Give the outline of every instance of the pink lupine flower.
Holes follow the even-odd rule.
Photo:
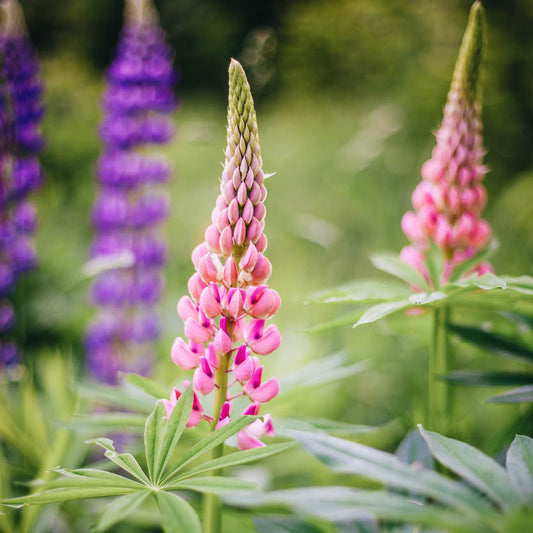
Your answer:
[[[213,430],[230,422],[232,399],[241,396],[247,396],[253,404],[243,413],[257,415],[262,404],[274,398],[280,392],[277,378],[270,378],[263,382],[263,368],[257,356],[268,355],[278,348],[282,340],[277,326],[265,324],[279,309],[281,301],[278,293],[268,287],[267,283],[272,271],[272,265],[264,254],[267,247],[267,237],[263,234],[266,212],[264,201],[267,195],[260,151],[256,117],[250,90],[244,71],[238,62],[232,60],[229,70],[229,95],[227,141],[219,195],[211,215],[211,224],[204,232],[205,241],[192,250],[191,259],[196,271],[188,281],[189,296],[181,297],[177,306],[177,313],[183,321],[186,340],[178,337],[173,344],[171,356],[175,364],[185,370],[194,370],[193,384],[197,409],[191,414],[190,426],[199,423],[202,418],[210,422]],[[270,416],[265,414],[264,421],[258,420],[240,432],[237,440],[240,450],[264,445],[258,438],[274,434]],[[210,416],[205,415],[195,392],[205,396],[215,391],[215,412]],[[167,412],[171,410],[176,400],[166,401]],[[177,388],[173,396],[180,397]]]
[[[417,269],[431,285],[431,281],[426,264],[426,254],[432,242],[441,250],[444,265],[441,283],[446,283],[456,267],[486,247],[491,237],[491,226],[479,217],[486,203],[486,191],[481,182],[488,169],[483,165],[482,126],[480,116],[481,110],[479,74],[483,48],[483,25],[481,9],[476,3],[473,8],[455,68],[442,123],[436,134],[437,143],[433,150],[431,159],[425,162],[421,169],[422,179],[412,194],[413,211],[406,212],[402,220],[402,230],[412,244],[402,250],[400,256],[402,260]],[[474,269],[479,274],[493,270],[487,262]]]

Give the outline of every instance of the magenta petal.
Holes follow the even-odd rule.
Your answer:
[[[191,351],[190,347],[187,344],[182,338],[178,337],[174,342],[171,351],[171,357],[174,363],[181,368],[185,370],[189,370],[193,369],[197,367],[199,363],[199,359],[197,354]]]
[[[251,399],[258,402],[263,403],[267,402],[274,398],[279,392],[280,389],[278,380],[275,378],[271,378],[268,380],[253,391],[250,395]]]
[[[267,355],[271,353],[278,348],[281,343],[281,337],[279,331],[275,325],[270,325],[264,332],[261,338],[252,344],[251,349],[256,353],[260,355]]]
[[[238,447],[241,451],[265,446],[265,444],[258,439],[250,435],[243,430],[238,433],[237,437],[237,441]]]

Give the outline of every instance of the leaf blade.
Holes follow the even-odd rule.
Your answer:
[[[156,496],[157,503],[161,514],[163,530],[167,533],[185,532],[190,533],[201,533],[201,526],[199,518],[197,514],[190,504],[183,499],[171,493],[163,491],[159,491]]]

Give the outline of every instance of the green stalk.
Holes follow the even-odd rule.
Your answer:
[[[451,396],[451,388],[448,382],[439,378],[439,376],[443,376],[448,374],[452,363],[452,355],[449,344],[448,331],[449,316],[450,312],[448,306],[439,306],[434,308],[432,339],[429,361],[428,384],[428,401],[427,424],[430,430],[437,430],[447,422],[451,414],[452,397]]]
[[[215,374],[215,382],[217,386],[215,393],[213,417],[211,424],[211,431],[215,431],[223,405],[227,398],[228,378],[228,371],[231,359],[231,351],[220,358],[220,365]],[[221,530],[222,508],[222,503],[219,496],[212,494],[206,494],[203,501],[204,519],[204,529],[205,533],[219,533]],[[222,443],[214,448],[211,454],[211,459],[216,459],[223,456],[224,450],[224,443]],[[211,475],[216,476],[222,476],[223,470],[219,469],[212,472]],[[230,328],[228,325],[228,333],[230,333]]]

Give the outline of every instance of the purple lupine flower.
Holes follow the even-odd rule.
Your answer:
[[[165,218],[169,207],[168,199],[160,188],[170,177],[171,168],[163,158],[145,154],[146,145],[167,143],[175,131],[169,114],[177,105],[173,90],[176,78],[172,65],[172,52],[165,42],[165,35],[159,24],[155,9],[149,0],[127,0],[125,20],[115,58],[107,72],[107,86],[103,99],[104,118],[99,132],[105,147],[98,164],[97,173],[99,188],[92,213],[92,218],[96,234],[90,252],[92,259],[112,259],[122,254],[130,254],[132,261],[128,267],[107,269],[98,275],[91,289],[91,301],[100,308],[98,314],[88,330],[85,342],[88,355],[88,365],[95,378],[115,384],[119,371],[134,371],[147,375],[153,360],[151,344],[159,336],[159,323],[155,308],[163,289],[164,281],[161,270],[166,258],[166,245],[159,234],[158,227]]]
[[[264,254],[267,246],[267,239],[263,232],[266,210],[264,203],[267,194],[264,182],[256,116],[250,88],[243,69],[237,61],[232,60],[229,69],[229,92],[227,144],[219,194],[212,215],[212,224],[205,230],[205,241],[192,251],[192,261],[196,269],[188,284],[190,296],[184,296],[178,301],[177,312],[184,322],[185,339],[177,337],[171,351],[172,361],[182,369],[195,371],[193,376],[194,400],[188,426],[197,425],[203,419],[209,421],[213,430],[222,426],[230,420],[232,401],[238,397],[247,397],[250,403],[243,414],[257,415],[261,405],[273,399],[280,391],[277,378],[263,379],[263,367],[258,356],[265,356],[276,350],[282,341],[276,325],[266,325],[266,321],[278,311],[281,301],[278,293],[266,285],[273,268]],[[247,449],[265,445],[258,439],[263,435],[273,435],[273,429],[270,417],[266,415],[263,422],[257,420],[238,434],[239,449]],[[211,416],[205,413],[198,396],[210,394],[215,389],[215,410]],[[182,393],[176,388],[170,400],[164,400],[168,415]]]
[[[41,98],[43,88],[39,78],[40,65],[29,40],[21,7],[17,0],[5,0],[2,5],[4,13],[0,41],[1,58],[0,71],[0,266],[0,367],[17,363],[17,345],[3,338],[14,322],[14,313],[8,298],[19,276],[36,266],[36,254],[31,237],[36,227],[36,211],[28,200],[29,194],[41,185],[43,175],[37,155],[44,145],[40,130],[40,124],[44,111]]]
[[[487,202],[487,193],[481,182],[488,169],[483,165],[484,149],[482,145],[482,135],[480,85],[480,70],[483,47],[483,22],[481,5],[477,1],[473,7],[455,68],[442,123],[436,134],[437,142],[431,157],[422,167],[422,180],[413,192],[412,199],[414,210],[406,213],[402,220],[402,229],[412,244],[401,251],[401,259],[415,267],[430,283],[430,277],[426,262],[426,253],[432,242],[441,250],[444,264],[441,282],[445,284],[456,267],[487,246],[491,236],[490,224],[479,217]],[[489,262],[476,266],[476,272],[480,274],[493,270]]]

